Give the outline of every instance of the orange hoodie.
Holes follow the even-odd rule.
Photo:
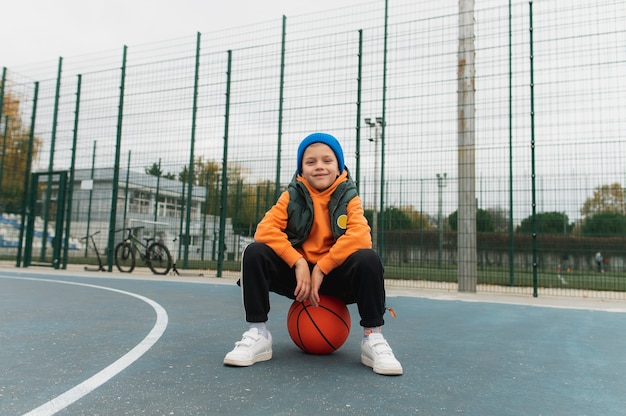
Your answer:
[[[352,254],[360,249],[367,249],[372,247],[370,228],[365,217],[360,197],[356,197],[348,202],[346,232],[335,241],[331,227],[328,206],[331,196],[339,184],[347,180],[347,171],[344,171],[329,188],[321,192],[313,188],[302,176],[298,175],[297,180],[305,185],[313,201],[314,219],[310,234],[301,247],[294,248],[289,241],[285,232],[287,225],[287,207],[290,199],[288,191],[283,192],[276,203],[266,214],[258,225],[254,238],[256,242],[264,243],[274,250],[290,267],[294,266],[297,260],[303,257],[311,264],[317,264],[323,273],[327,274],[340,265]]]

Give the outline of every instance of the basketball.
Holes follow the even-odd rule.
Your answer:
[[[287,325],[289,334],[294,343],[304,352],[317,355],[329,354],[340,348],[348,338],[351,326],[351,320],[349,310],[343,301],[335,297],[320,294],[320,302],[317,308],[310,305],[309,301],[304,302],[294,301],[288,312],[287,319]]]

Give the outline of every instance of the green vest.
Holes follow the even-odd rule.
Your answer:
[[[288,186],[288,190],[290,199],[287,208],[287,212],[288,218],[287,227],[284,231],[293,247],[299,247],[307,238],[311,230],[314,216],[312,200],[308,190],[304,184],[296,179],[296,173]],[[346,232],[345,224],[347,213],[347,206],[350,200],[358,195],[356,187],[348,171],[348,180],[339,184],[331,196],[328,206],[333,234],[335,241]]]

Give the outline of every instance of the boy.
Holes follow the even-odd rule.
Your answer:
[[[288,188],[260,222],[255,233],[255,242],[250,244],[243,252],[241,285],[246,319],[251,327],[224,358],[224,364],[234,366],[249,366],[272,358],[272,337],[266,325],[270,308],[269,291],[303,302],[307,300],[317,308],[321,293],[336,296],[348,303],[357,303],[364,332],[361,347],[361,362],[380,375],[400,375],[404,371],[381,333],[385,308],[385,294],[382,263],[377,253],[373,251],[370,230],[355,185],[345,168],[342,148],[335,137],[324,133],[312,133],[300,143],[297,155],[297,170]]]

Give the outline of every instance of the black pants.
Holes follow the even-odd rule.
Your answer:
[[[354,253],[340,266],[324,277],[319,293],[339,297],[348,304],[356,302],[361,319],[359,324],[364,327],[376,327],[384,324],[383,316],[385,311],[385,293],[383,275],[383,266],[377,253],[369,249],[363,249]],[[270,291],[295,300],[294,292],[296,285],[295,270],[287,265],[270,247],[261,243],[253,243],[247,246],[243,254],[241,284],[243,292],[243,299],[247,322],[267,322],[270,309],[269,295]]]

